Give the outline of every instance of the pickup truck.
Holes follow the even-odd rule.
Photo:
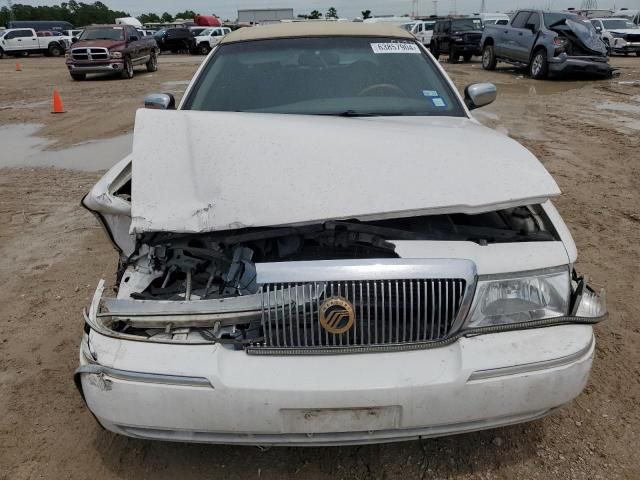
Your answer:
[[[220,41],[226,34],[231,33],[231,29],[227,27],[214,27],[210,28],[207,28],[195,37],[195,46],[192,53],[199,53],[204,55],[208,54],[211,49],[220,42]]]
[[[550,74],[573,73],[585,73],[609,76],[613,70],[609,65],[606,47],[588,19],[572,13],[535,10],[518,10],[507,25],[486,25],[481,41],[482,51],[482,67],[487,70],[495,70],[498,60],[528,68],[530,76],[535,79],[544,79]]]
[[[134,76],[134,66],[145,65],[149,73],[157,70],[157,57],[159,50],[155,40],[151,37],[142,37],[134,27],[129,25],[103,25],[87,27],[75,42],[67,55],[66,65],[73,80],[80,81],[85,79],[87,74],[96,73],[117,73],[127,80]]]
[[[66,50],[66,46],[65,37],[49,36],[39,36],[36,30],[29,28],[7,29],[0,38],[0,59],[5,55],[20,56],[27,54],[38,53],[44,54],[48,56],[57,57],[63,55]]]

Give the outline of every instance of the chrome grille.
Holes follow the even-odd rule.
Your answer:
[[[109,59],[109,53],[108,49],[104,48],[76,48],[71,51],[72,58],[75,60],[86,61],[101,60],[105,60]]]
[[[263,302],[262,322],[264,337],[263,347],[295,348],[316,347],[372,346],[436,341],[447,337],[456,325],[466,291],[466,281],[462,279],[402,279],[398,280],[365,280],[266,284],[261,287]],[[329,333],[321,324],[319,318],[320,307],[326,299],[340,297],[346,299],[353,307],[355,319],[353,326],[343,334]]]
[[[628,34],[624,36],[626,41],[635,43],[636,42],[640,42],[640,34]]]
[[[470,34],[465,34],[464,36],[465,42],[469,43],[480,42],[482,35],[477,33],[474,33]]]

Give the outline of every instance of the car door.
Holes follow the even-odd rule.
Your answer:
[[[442,25],[442,34],[439,41],[439,48],[441,53],[447,53],[449,49],[450,44],[451,28],[451,21],[445,21]]]
[[[530,55],[539,32],[541,24],[540,14],[537,12],[532,12],[527,19],[525,23],[524,28],[519,30],[515,40],[516,44],[515,49],[517,55],[516,59],[523,62],[528,62],[530,59]]]
[[[524,29],[527,20],[532,13],[529,11],[519,11],[511,22],[510,25],[500,30],[502,33],[501,50],[500,54],[511,60],[518,60],[518,44],[516,38],[523,35],[520,34]]]
[[[35,31],[27,30],[15,30],[5,34],[4,39],[5,47],[3,48],[7,51],[17,51],[38,48],[38,38],[35,34]]]

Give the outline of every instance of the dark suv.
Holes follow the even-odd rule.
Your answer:
[[[472,56],[481,54],[481,40],[483,28],[482,21],[478,18],[446,18],[437,20],[430,45],[431,52],[437,60],[442,53],[448,54],[450,63],[456,63],[462,55],[464,60],[468,62]]]
[[[154,36],[161,51],[170,51],[174,53],[177,53],[181,51],[191,51],[195,46],[195,38],[192,32],[187,28],[168,28],[157,32]]]

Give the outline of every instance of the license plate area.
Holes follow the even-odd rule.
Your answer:
[[[365,432],[396,429],[400,427],[401,411],[401,406],[388,406],[382,407],[335,409],[284,409],[280,411],[283,424],[282,427],[283,433],[314,434],[320,433]]]

